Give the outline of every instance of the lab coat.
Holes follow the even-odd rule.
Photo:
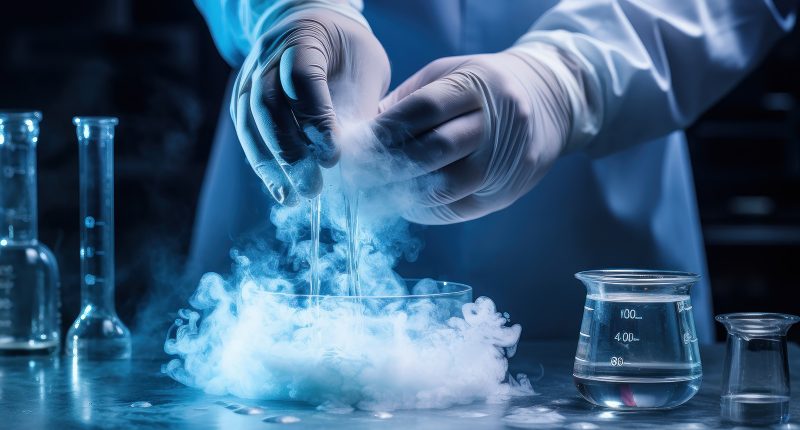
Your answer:
[[[499,310],[508,312],[513,322],[523,324],[523,338],[577,339],[586,290],[572,275],[581,270],[607,268],[643,268],[691,271],[703,276],[691,292],[698,338],[705,343],[713,339],[711,295],[688,150],[683,133],[673,131],[687,125],[753,67],[772,43],[792,28],[795,13],[789,8],[780,8],[766,0],[687,2],[586,1],[504,0],[367,0],[362,13],[391,58],[393,86],[432,60],[446,56],[496,52],[512,46],[519,38],[554,43],[591,71],[585,80],[596,128],[581,149],[561,158],[535,188],[509,208],[470,222],[421,229],[426,245],[417,262],[400,264],[398,271],[405,276],[457,281],[472,285],[475,295],[491,296]],[[268,223],[270,198],[247,163],[236,138],[225,99],[198,209],[189,266],[198,272],[230,268],[228,253],[237,238]],[[255,37],[270,2],[238,0],[197,0],[223,56],[234,66],[241,63]]]

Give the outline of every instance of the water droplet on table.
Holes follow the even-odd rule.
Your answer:
[[[503,421],[507,426],[521,428],[547,428],[561,426],[566,417],[548,408],[539,406],[523,407],[511,409],[507,415],[503,417]]]
[[[301,421],[301,419],[297,417],[289,415],[284,415],[280,416],[275,416],[266,418],[263,420],[264,422],[284,424],[290,424],[297,423]]]
[[[130,404],[130,407],[135,408],[148,408],[152,406],[151,402],[145,401],[138,401]]]
[[[451,411],[448,415],[459,418],[481,418],[485,417],[489,415],[488,413],[473,411]]]
[[[335,402],[326,402],[316,407],[319,411],[331,414],[348,414],[353,412],[354,408],[351,406],[346,404]]]
[[[257,407],[241,407],[243,408],[236,409],[234,412],[238,414],[245,415],[257,415],[264,414],[265,410],[261,408]]]
[[[617,416],[616,415],[613,411],[603,411],[598,414],[597,417],[601,419],[613,419]]]
[[[600,428],[595,424],[588,422],[577,422],[566,425],[565,428],[571,430],[592,430]]]

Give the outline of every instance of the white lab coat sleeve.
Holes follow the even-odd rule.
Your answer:
[[[595,155],[602,155],[661,136],[687,126],[728,91],[757,64],[775,42],[792,29],[795,24],[797,1],[790,0],[565,0],[546,12],[512,48],[538,53],[542,43],[558,47],[560,62],[543,54],[543,60],[554,68],[570,95],[574,120],[567,148],[582,148]]]
[[[362,14],[363,0],[195,0],[196,5],[204,17],[207,23],[216,45],[221,55],[231,66],[236,67],[240,66],[250,51],[253,44],[262,34],[288,14],[303,9],[319,7],[330,9],[343,14],[359,22],[368,27],[367,23]]]

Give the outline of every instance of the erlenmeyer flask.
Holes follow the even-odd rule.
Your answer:
[[[723,419],[742,424],[767,425],[787,422],[789,418],[790,390],[786,334],[791,325],[799,321],[799,317],[793,315],[773,313],[733,313],[716,316],[716,320],[723,324],[728,332],[726,357],[722,383],[721,414]]]
[[[573,373],[575,383],[581,395],[591,403],[611,408],[632,410],[673,408],[689,400],[698,390],[703,378],[689,291],[699,277],[694,274],[682,272],[635,270],[596,270],[577,273],[576,277],[586,285],[587,294]]]

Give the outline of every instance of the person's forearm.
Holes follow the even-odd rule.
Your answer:
[[[536,53],[538,43],[555,46],[563,61],[554,62],[565,87],[570,88],[575,122],[570,144],[571,148],[586,148],[590,153],[601,155],[658,137],[687,126],[728,91],[757,64],[771,46],[794,26],[797,4],[796,0],[785,0],[778,6],[772,0],[727,0],[695,1],[653,0],[601,1],[565,0],[543,15],[513,48]]]
[[[196,5],[205,18],[220,53],[228,63],[235,67],[240,65],[249,52],[255,40],[272,25],[278,22],[287,14],[307,8],[318,7],[329,8],[367,25],[360,12],[363,6],[362,0],[195,0]]]

